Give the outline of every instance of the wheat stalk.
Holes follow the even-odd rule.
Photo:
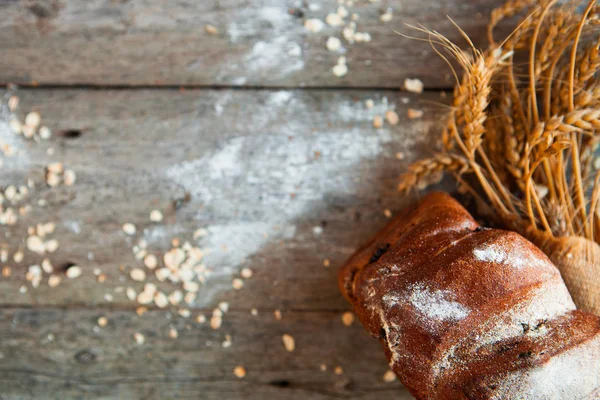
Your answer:
[[[554,0],[509,0],[505,5],[492,12],[488,32],[491,43],[489,49],[483,52],[472,48],[471,55],[467,56],[438,33],[418,28],[430,36],[430,41],[443,46],[463,67],[464,75],[455,89],[451,112],[441,138],[444,144],[442,152],[434,157],[414,164],[401,179],[399,189],[420,188],[439,181],[441,171],[452,172],[455,176],[470,175],[476,184],[472,189],[484,196],[498,215],[514,220],[516,225],[544,231],[551,235],[574,234],[583,230],[582,234],[591,239],[596,236],[594,226],[600,226],[596,210],[588,212],[592,199],[587,193],[598,193],[591,169],[597,132],[600,128],[600,86],[597,73],[600,68],[600,37],[578,50],[580,38],[584,34],[594,33],[594,29],[584,30],[589,26],[596,26],[598,9],[590,4],[582,16],[574,12],[578,2],[560,4]],[[502,43],[496,43],[493,38],[494,30],[502,21],[518,15],[523,16],[515,31]],[[514,68],[513,53],[526,51],[530,62],[525,72]],[[461,185],[468,182],[460,177]]]

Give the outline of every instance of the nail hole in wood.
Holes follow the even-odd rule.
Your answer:
[[[88,350],[82,350],[75,354],[75,359],[78,363],[83,364],[91,364],[95,362],[96,360],[96,355],[91,352]]]
[[[291,386],[291,385],[290,381],[286,380],[275,380],[268,383],[272,386],[280,388],[287,388]]]
[[[65,272],[71,267],[77,265],[76,263],[70,262],[66,262],[56,267],[57,271]]]
[[[305,14],[303,10],[298,8],[294,9],[290,9],[289,11],[289,14],[295,18],[299,19],[304,18]]]
[[[78,138],[82,135],[82,131],[77,129],[70,129],[62,131],[60,135],[68,139],[74,139]]]

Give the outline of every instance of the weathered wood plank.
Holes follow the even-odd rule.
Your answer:
[[[371,42],[350,44],[342,39],[345,50],[330,53],[325,44],[329,36],[342,37],[342,27],[327,27],[317,34],[303,27],[305,19],[316,18],[322,20],[339,6],[333,0],[287,1],[212,0],[208,1],[170,0],[116,1],[112,0],[66,1],[38,0],[29,2],[17,1],[0,1],[0,81],[27,84],[160,85],[225,85],[361,87],[400,88],[405,78],[421,78],[428,88],[452,87],[453,81],[449,69],[428,44],[402,38],[393,31],[411,32],[403,23],[421,23],[444,34],[460,45],[466,44],[447,18],[451,16],[473,39],[476,45],[485,45],[485,27],[490,10],[505,0],[462,1],[415,0],[357,1],[347,11],[358,14],[357,31],[370,33]],[[341,79],[333,76],[331,70],[341,54],[346,55],[349,73]],[[393,11],[394,18],[386,24],[380,21],[381,14],[389,8]],[[218,28],[218,34],[212,36],[203,29],[208,23]]]
[[[382,380],[387,367],[380,345],[357,324],[347,327],[341,323],[339,312],[286,312],[281,321],[276,321],[271,313],[261,312],[254,318],[249,312],[231,311],[225,314],[223,326],[218,332],[191,319],[177,318],[164,311],[150,312],[140,317],[132,312],[123,311],[62,309],[35,309],[4,309],[0,311],[0,385],[3,399],[43,398],[48,399],[69,399],[84,398],[107,399],[121,398],[140,399],[186,398],[219,399],[326,399],[349,398],[355,399],[412,398],[398,382],[387,383]],[[292,333],[296,341],[296,350],[290,353],[284,349],[281,339],[282,333]],[[248,372],[244,379],[237,379],[232,372],[236,365],[243,365]],[[136,344],[132,337],[135,332],[142,332],[147,339],[143,345]],[[233,344],[228,348],[221,347],[225,334],[231,334]],[[177,339],[168,338],[167,333],[172,326],[180,331]],[[97,319],[101,316],[109,319],[105,328],[97,327]],[[333,373],[334,366],[341,366],[344,372],[340,376]],[[322,363],[328,367],[325,373],[319,369]]]
[[[397,177],[412,159],[432,151],[433,137],[445,112],[439,95],[405,96],[397,92],[267,91],[169,90],[133,91],[27,90],[21,92],[23,110],[39,110],[43,123],[53,128],[53,138],[37,144],[0,128],[0,140],[12,143],[20,154],[4,159],[0,187],[22,184],[29,177],[38,183],[24,203],[33,207],[14,227],[0,226],[0,246],[8,247],[11,255],[24,246],[28,226],[51,221],[58,225],[52,237],[60,240],[60,249],[49,257],[55,267],[74,263],[83,267],[83,277],[64,281],[58,288],[49,288],[46,276],[40,287],[19,295],[28,265],[39,264],[44,257],[26,250],[23,263],[8,262],[14,271],[9,278],[0,277],[0,305],[90,305],[107,304],[106,293],[114,297],[112,305],[130,309],[136,305],[127,299],[121,288],[131,286],[138,290],[144,285],[128,278],[130,268],[143,265],[133,257],[132,247],[141,237],[147,241],[150,252],[160,255],[169,248],[172,237],[193,241],[192,232],[201,227],[209,232],[196,243],[206,251],[205,262],[213,271],[192,307],[213,307],[220,301],[229,301],[233,307],[308,310],[343,310],[349,308],[337,289],[336,268],[372,234],[386,224],[385,209],[400,210],[410,201],[396,193]],[[49,189],[44,183],[44,167],[56,160],[77,172],[77,184]],[[393,108],[399,113],[403,123],[378,129],[372,127],[372,117]],[[244,266],[255,271],[242,290],[232,290],[232,281]],[[168,293],[180,288],[175,284],[158,282],[149,269],[149,279]],[[162,209],[166,219],[159,224],[148,221],[151,209]],[[136,237],[127,237],[120,228],[124,222],[134,223],[138,229]],[[424,118],[411,120],[405,117],[409,106],[424,110]],[[108,276],[101,285],[92,273],[96,267]],[[78,138],[60,133],[68,129],[82,132]],[[375,106],[368,110],[363,102],[373,98]],[[176,199],[183,199],[187,192],[190,197],[175,208]],[[406,160],[397,160],[397,151],[406,154]],[[48,203],[44,208],[37,205],[40,198]],[[332,261],[329,268],[322,267],[325,259]],[[47,148],[55,149],[55,155],[47,155]]]

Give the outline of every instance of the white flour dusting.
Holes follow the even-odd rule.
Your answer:
[[[389,130],[385,129],[375,132],[358,127],[341,130],[323,130],[311,136],[305,134],[306,126],[298,121],[283,126],[278,122],[276,131],[272,130],[273,122],[284,115],[284,110],[292,108],[308,114],[303,102],[296,100],[292,91],[276,91],[265,98],[265,108],[271,112],[253,114],[246,123],[254,128],[255,134],[237,137],[224,141],[221,148],[200,158],[181,162],[166,169],[163,173],[168,180],[185,187],[194,199],[206,205],[196,218],[203,222],[207,211],[214,214],[216,219],[229,222],[205,227],[209,234],[199,240],[200,247],[208,250],[205,261],[208,268],[213,269],[209,279],[229,276],[262,247],[276,240],[293,238],[296,230],[296,220],[307,212],[321,206],[328,196],[339,196],[355,195],[357,187],[355,177],[348,173],[357,164],[377,158],[393,138]],[[227,115],[229,107],[235,107],[228,98],[220,98],[214,111]],[[143,234],[149,244],[160,239],[161,234],[154,228]],[[223,278],[223,285],[212,283],[204,288],[217,293],[230,283]],[[351,122],[369,122],[369,116],[365,114],[362,121],[353,116]],[[176,232],[162,232],[163,239],[173,237]],[[320,151],[320,157],[314,156]],[[360,104],[353,105],[360,109]],[[248,157],[250,151],[254,156]]]
[[[285,36],[280,36],[268,41],[260,41],[254,44],[249,54],[245,56],[243,63],[246,71],[254,74],[259,73],[266,76],[284,77],[294,72],[304,68],[304,61],[301,57],[302,53],[301,48],[297,43],[289,41]],[[281,60],[285,60],[282,65]]]
[[[291,91],[279,91],[271,94],[265,104],[272,112],[255,115],[245,123],[254,127],[258,134],[233,138],[225,142],[220,149],[199,159],[185,161],[167,168],[165,174],[168,179],[186,188],[195,198],[199,198],[205,205],[212,206],[224,217],[237,213],[264,214],[266,209],[271,211],[269,218],[274,224],[295,218],[321,202],[332,193],[349,195],[355,193],[356,183],[350,174],[339,174],[362,160],[377,158],[393,139],[389,130],[383,129],[376,133],[366,133],[364,128],[354,127],[341,131],[328,131],[325,125],[323,131],[307,137],[304,124],[297,122],[278,127],[278,132],[271,131],[272,121],[281,117],[283,107],[299,109],[304,106],[293,99]],[[246,202],[249,197],[260,201]],[[368,121],[369,116],[365,114],[363,122]],[[354,115],[351,121],[360,122]],[[316,152],[320,152],[320,157],[315,157]],[[254,157],[247,157],[249,151]]]
[[[14,133],[7,122],[3,118],[0,114],[0,146],[8,145],[13,150],[11,150],[14,154],[8,157],[4,155],[2,150],[0,147],[0,162],[5,166],[9,166],[16,169],[30,167],[30,160],[29,153],[26,149],[27,144],[23,137]],[[0,185],[9,184],[9,182],[4,182],[0,181]]]
[[[302,56],[302,47],[290,35],[297,36],[294,32],[302,29],[289,14],[286,7],[260,7],[256,9],[244,9],[237,19],[227,26],[227,34],[231,43],[237,43],[243,41],[249,41],[254,43],[249,52],[242,58],[241,62],[231,63],[221,72],[219,78],[229,79],[231,75],[259,74],[268,77],[281,78],[303,69],[305,65]]]
[[[506,259],[506,252],[503,248],[499,248],[493,245],[488,245],[484,247],[479,249],[475,249],[473,252],[477,260],[488,262],[501,263]]]
[[[269,235],[272,231],[271,224],[264,222],[243,222],[239,223],[222,225],[212,225],[207,228],[209,234],[202,238],[199,242],[206,253],[204,260],[208,266],[220,266],[215,272],[219,274],[230,274],[234,272],[234,268],[244,262],[245,259],[253,254],[269,241]]]
[[[540,260],[533,256],[529,249],[525,249],[518,244],[507,248],[506,244],[502,243],[486,243],[481,247],[476,249],[472,252],[477,260],[481,261],[507,265],[517,269],[521,269],[525,267],[532,266],[539,267],[542,263]]]
[[[306,134],[307,125],[298,118],[287,120],[291,109],[301,115],[314,115],[314,106],[309,99],[304,101],[292,91],[274,91],[256,101],[264,102],[263,112],[249,114],[242,123],[253,128],[251,133],[235,136],[227,132],[228,139],[221,140],[219,148],[198,158],[177,163],[161,171],[165,179],[189,192],[194,200],[205,205],[196,217],[199,222],[206,222],[206,215],[211,215],[211,219],[221,221],[218,225],[205,226],[209,234],[199,240],[200,247],[211,249],[206,256],[206,265],[215,271],[209,279],[230,274],[239,268],[245,258],[249,258],[263,247],[278,240],[294,237],[297,223],[306,215],[312,215],[331,198],[353,196],[366,184],[357,180],[356,174],[361,165],[369,165],[384,154],[394,139],[393,131],[387,126],[376,131],[371,128],[372,112],[382,112],[393,106],[379,100],[373,110],[365,111],[363,103],[348,100],[326,111],[345,127],[327,128],[328,119],[322,117],[322,127],[312,134]],[[216,100],[215,112],[224,117],[235,114],[236,104],[225,93]],[[149,234],[146,239],[151,244],[153,238]],[[227,246],[229,251],[222,251],[223,246]]]
[[[244,13],[240,13],[238,18],[227,26],[227,34],[231,43],[237,43],[241,39],[245,39],[252,36],[263,35],[267,32],[271,36],[275,37],[290,31],[289,24],[293,22],[285,7],[259,7],[257,8],[250,8],[242,9]]]
[[[268,100],[269,107],[270,106],[281,107],[287,105],[290,100],[292,99],[293,93],[292,91],[278,91],[272,94],[271,94]]]
[[[228,91],[216,101],[214,105],[216,115],[220,117],[223,113],[224,109],[231,100],[233,96],[233,92],[232,91]]]
[[[497,393],[513,398],[534,399],[588,399],[597,398],[597,389],[600,384],[600,377],[597,373],[599,362],[595,352],[600,346],[600,337],[596,336],[596,338],[580,344],[569,350],[556,355],[535,368],[523,369],[509,373],[502,380],[497,383]]]
[[[380,101],[373,101],[373,105],[370,109],[360,104],[345,102],[339,103],[336,110],[334,110],[335,114],[346,121],[353,122],[368,121],[372,120],[375,115],[384,115],[386,111],[396,108],[394,103],[389,103],[387,97],[384,96]]]
[[[383,117],[388,110],[395,110],[396,104],[388,101],[387,97],[384,96],[381,100],[374,101],[371,109],[351,102],[344,102],[338,103],[336,108],[331,111],[345,121],[358,123],[366,121],[372,121],[375,116],[379,116]],[[423,138],[424,133],[428,132],[435,127],[436,121],[428,119],[421,119],[417,120],[411,119],[410,123],[414,128],[414,132],[420,134],[406,135],[403,138],[403,143],[407,148],[413,146]],[[380,131],[384,131],[390,127],[385,123]]]
[[[410,288],[409,302],[417,311],[423,314],[426,318],[438,321],[458,321],[466,317],[471,312],[468,308],[458,302],[451,300],[454,296],[452,292],[447,290],[440,290],[432,291],[423,284],[419,283]]]
[[[64,226],[68,229],[75,234],[80,234],[81,232],[81,226],[79,221],[75,220],[66,220],[63,222],[63,226]]]

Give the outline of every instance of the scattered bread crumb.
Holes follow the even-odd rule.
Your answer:
[[[236,366],[233,371],[234,375],[238,378],[244,378],[246,375],[246,369],[242,366]]]
[[[169,330],[168,336],[172,339],[174,339],[178,338],[179,335],[177,330],[175,328],[171,327]]]
[[[407,114],[408,118],[413,119],[417,119],[422,117],[423,115],[423,111],[410,108],[409,108],[407,112]]]
[[[339,6],[337,10],[337,13],[340,17],[345,18],[349,15],[349,13],[347,9],[343,6]]]
[[[25,125],[27,125],[33,127],[34,129],[38,127],[41,121],[41,117],[39,113],[35,112],[31,112],[26,115],[25,120]]]
[[[326,43],[326,46],[328,50],[334,52],[340,50],[341,46],[341,42],[339,38],[335,37],[331,36],[333,37],[329,37]]]
[[[376,115],[373,119],[373,127],[377,129],[381,128],[383,125],[383,119],[380,115]]]
[[[140,282],[145,280],[146,278],[146,274],[143,269],[137,268],[135,268],[130,271],[130,276],[134,281],[138,281]]]
[[[179,315],[184,318],[189,318],[191,315],[191,311],[189,309],[185,309],[179,309],[178,312]]]
[[[335,13],[331,13],[326,16],[325,21],[327,24],[333,27],[337,27],[343,24],[343,19],[339,14]]]
[[[45,246],[43,241],[37,236],[29,236],[26,241],[27,248],[31,251],[36,253],[39,254],[43,254],[45,251]]]
[[[133,335],[135,342],[139,345],[140,345],[144,344],[145,340],[145,336],[142,334],[138,332],[137,332]]]
[[[252,277],[253,276],[253,272],[252,269],[248,268],[243,268],[240,273],[243,278],[248,279]]]
[[[135,290],[131,287],[127,287],[125,293],[126,293],[126,297],[131,301],[135,301],[137,297],[137,294]]]
[[[389,124],[394,126],[398,124],[399,122],[399,117],[397,113],[393,110],[388,110],[385,114],[385,118],[386,120]]]
[[[348,311],[343,313],[341,319],[342,317],[342,321],[345,326],[351,326],[353,323],[355,318],[353,313]]]
[[[243,288],[244,284],[243,280],[238,278],[234,278],[232,282],[232,286],[235,290],[239,290]]]
[[[348,70],[348,68],[346,64],[345,63],[343,64],[336,64],[332,69],[333,74],[337,77],[341,77],[347,74]]]
[[[22,262],[24,258],[24,253],[20,250],[16,252],[15,253],[13,256],[13,261],[16,263],[20,263]]]
[[[125,223],[124,225],[123,223],[122,229],[125,234],[130,236],[135,235],[136,231],[136,226],[131,223]]]
[[[72,265],[67,268],[66,273],[67,278],[72,279],[79,277],[82,273],[82,269],[78,266],[76,265]]]
[[[59,241],[55,239],[50,240],[45,242],[45,248],[46,252],[50,253],[54,253],[59,247]]]
[[[388,370],[384,373],[383,378],[384,382],[388,383],[392,382],[396,380],[396,376],[392,370]]]
[[[308,30],[314,33],[319,32],[325,27],[325,25],[321,20],[317,19],[307,19],[304,23],[304,27]]]
[[[385,13],[383,13],[380,17],[380,21],[383,22],[387,22],[391,21],[393,16],[392,11],[391,9],[387,9]]]
[[[69,169],[68,169],[64,171],[63,176],[63,181],[65,186],[72,186],[75,184],[76,180],[76,174],[73,170]]]
[[[218,30],[215,26],[208,24],[204,26],[204,28],[207,33],[211,35],[216,35],[218,34]]]
[[[156,268],[158,264],[158,260],[156,256],[152,254],[149,254],[144,257],[144,265],[149,269],[154,269]]]
[[[168,298],[163,292],[159,291],[155,292],[157,293],[154,293],[153,299],[156,306],[160,308],[164,308],[168,306],[169,304]]]
[[[213,310],[213,313],[210,321],[210,325],[212,329],[216,330],[220,328],[222,324],[222,318],[223,312],[219,309],[218,308]]]
[[[404,87],[407,91],[415,93],[422,93],[423,89],[423,84],[421,80],[417,79],[405,79],[404,83]]]
[[[9,98],[8,102],[8,106],[10,110],[11,111],[15,111],[18,107],[20,100],[18,96],[14,95],[13,95]]]
[[[154,210],[152,210],[149,215],[149,218],[151,222],[161,222],[163,219],[163,215],[161,211],[156,209]]]
[[[282,339],[285,349],[289,352],[293,352],[295,349],[295,342],[294,338],[290,335],[288,334],[284,334],[283,336],[282,334]]]
[[[53,288],[58,286],[61,282],[61,280],[60,276],[55,275],[51,275],[48,279],[48,285]]]
[[[47,127],[45,126],[41,126],[38,132],[38,133],[41,139],[46,140],[50,139],[52,135],[52,134],[51,130]]]

